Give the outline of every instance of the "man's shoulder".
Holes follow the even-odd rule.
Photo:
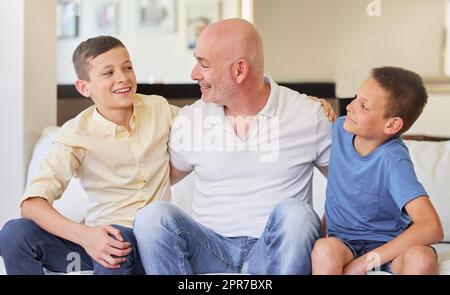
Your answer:
[[[317,112],[320,108],[320,102],[309,99],[307,94],[301,93],[295,90],[291,89],[287,87],[278,85],[278,103],[282,105],[287,106],[286,110],[297,111],[300,109],[305,112]]]
[[[199,112],[203,115],[208,115],[213,113],[222,107],[213,103],[205,103],[202,99],[198,99],[198,100],[191,104],[192,105],[187,105],[181,108],[179,112],[179,115],[181,115],[189,117],[193,117],[195,113]]]

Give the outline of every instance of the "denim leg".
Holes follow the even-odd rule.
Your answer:
[[[126,259],[122,264],[121,262],[120,268],[106,268],[97,262],[93,260],[94,268],[94,275],[141,275],[145,274],[141,261],[139,254],[137,243],[132,229],[123,226],[117,225],[110,225],[120,230],[121,235],[125,242],[129,242],[131,244],[132,250],[126,257]]]
[[[320,236],[320,219],[310,206],[306,203],[297,198],[281,201],[273,210],[269,218],[265,228],[261,236],[249,252],[241,272],[261,275],[265,274],[311,274],[311,260],[310,256],[314,243]]]
[[[180,275],[216,272],[225,273],[238,272],[240,268],[242,247],[240,238],[226,238],[203,226],[196,222],[182,210],[167,202],[158,201],[150,204],[139,211],[134,222],[134,231],[145,270],[147,274],[161,274]]]
[[[88,270],[92,269],[92,260],[82,247],[76,244],[58,237],[44,230],[31,220],[22,218],[8,221],[0,232],[0,253],[3,258],[7,274],[18,275],[35,275],[44,274],[43,267],[49,270],[57,272],[63,272],[79,270]]]

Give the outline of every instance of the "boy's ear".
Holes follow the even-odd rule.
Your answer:
[[[402,118],[398,117],[394,117],[387,120],[387,124],[385,125],[384,132],[389,135],[394,135],[398,133],[403,127],[404,123]]]
[[[79,80],[79,79],[75,81],[75,86],[78,92],[85,97],[89,97],[91,96],[90,91],[88,87],[87,82],[83,80]]]

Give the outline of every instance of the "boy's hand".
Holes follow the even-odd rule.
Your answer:
[[[119,268],[121,263],[122,263],[126,260],[125,256],[127,256],[132,250],[130,242],[124,242],[119,230],[111,226],[107,225],[106,226],[86,227],[83,233],[83,239],[81,245],[94,260],[106,268]]]
[[[330,103],[324,99],[319,98],[314,96],[308,96],[309,99],[320,102],[324,110],[324,112],[330,122],[334,122],[336,119],[336,115]]]
[[[344,275],[363,275],[367,274],[367,272],[373,269],[381,264],[380,256],[377,252],[371,251],[350,262],[344,267],[343,272]]]
[[[366,255],[364,255],[360,257],[354,260],[353,260],[344,267],[342,275],[365,275],[367,272],[367,266]]]

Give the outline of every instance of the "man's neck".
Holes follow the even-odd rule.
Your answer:
[[[236,99],[224,106],[224,111],[226,116],[234,116],[232,117],[240,116],[245,117],[254,116],[258,114],[265,106],[267,104],[271,89],[270,84],[266,84],[263,80],[257,87],[247,87],[248,89],[244,87]]]

